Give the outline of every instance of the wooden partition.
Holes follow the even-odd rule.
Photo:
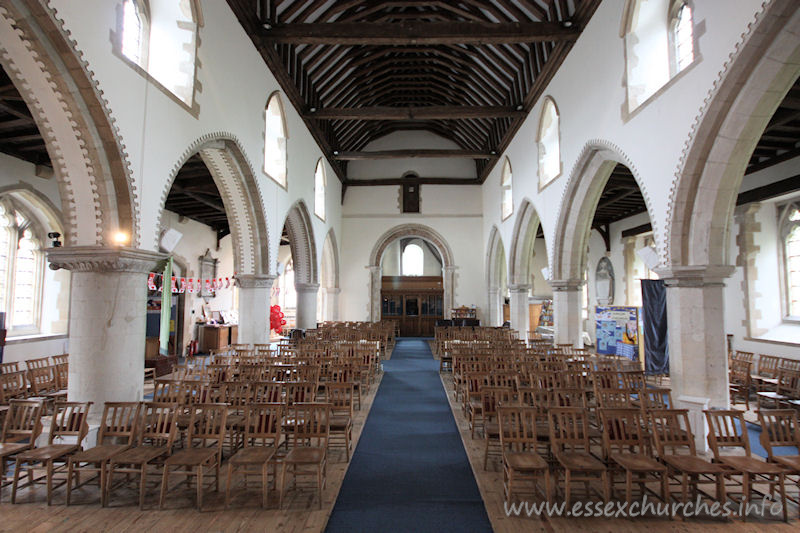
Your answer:
[[[400,336],[414,336],[433,337],[436,320],[443,320],[443,285],[441,276],[383,276],[382,281],[381,301],[382,319],[398,320]]]

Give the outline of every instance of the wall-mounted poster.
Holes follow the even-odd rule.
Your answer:
[[[596,307],[596,327],[597,353],[602,354],[622,356],[632,360],[638,360],[639,349],[638,320],[638,307],[610,306],[609,307]]]

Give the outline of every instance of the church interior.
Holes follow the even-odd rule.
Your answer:
[[[453,531],[694,530],[796,531],[800,511],[800,4],[787,0],[0,0],[0,531]]]

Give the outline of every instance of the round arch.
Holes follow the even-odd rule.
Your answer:
[[[289,210],[286,216],[284,225],[288,233],[295,275],[295,285],[299,287],[315,285],[319,285],[319,279],[317,255],[317,250],[313,233],[313,228],[307,207],[302,200],[298,200]]]
[[[721,266],[729,264],[729,232],[736,200],[749,158],[774,112],[800,73],[800,42],[795,29],[800,26],[800,6],[791,0],[778,0],[768,4],[758,17],[758,21],[750,26],[750,31],[712,89],[688,139],[672,186],[673,194],[667,230],[668,242],[662,261],[668,267],[700,265]]]
[[[551,280],[577,287],[583,284],[587,261],[587,248],[593,217],[604,188],[615,166],[620,163],[630,169],[643,196],[651,222],[657,247],[659,236],[656,218],[652,216],[653,210],[646,188],[635,166],[628,157],[624,155],[618,147],[604,140],[592,140],[585,145],[570,176],[557,218],[555,235],[549,263],[552,267]]]
[[[184,152],[173,167],[162,194],[159,213],[159,223],[156,227],[157,232],[161,232],[161,224],[168,194],[179,171],[186,161],[195,154],[199,154],[207,167],[220,193],[230,227],[234,254],[234,269],[237,275],[265,275],[269,273],[269,235],[266,223],[265,210],[252,167],[246,157],[237,138],[229,133],[217,132],[200,137]],[[155,242],[159,242],[157,234]]]
[[[122,147],[114,121],[86,62],[50,8],[35,0],[23,0],[14,4],[4,3],[0,10],[0,62],[23,97],[44,140],[59,187],[62,204],[65,245],[95,246],[112,244],[115,233],[122,232],[128,236],[129,246],[136,248],[141,245],[138,202],[135,189],[130,179],[128,158]]]
[[[319,305],[323,306],[318,311],[318,317],[320,317],[325,321],[332,321],[338,319],[338,295],[340,291],[339,286],[339,256],[338,247],[333,227],[328,232],[323,243],[321,258],[320,273],[320,290]]]
[[[368,267],[371,273],[370,294],[370,320],[374,322],[380,320],[381,260],[386,248],[397,239],[411,237],[418,237],[428,242],[437,249],[443,262],[444,316],[449,319],[454,300],[455,280],[454,272],[455,268],[453,253],[448,243],[440,234],[430,227],[420,224],[404,224],[395,227],[384,233],[376,242],[372,250]]]
[[[540,226],[540,218],[535,208],[530,200],[524,199],[520,207],[519,213],[516,219],[512,237],[509,259],[509,282],[518,286],[531,285],[531,267],[536,237]],[[549,249],[546,238],[545,247]]]
[[[489,237],[486,258],[486,268],[488,295],[488,325],[493,326],[498,326],[502,324],[502,311],[503,295],[502,291],[503,277],[507,270],[507,263],[505,253],[505,248],[500,234],[496,226],[493,226]]]

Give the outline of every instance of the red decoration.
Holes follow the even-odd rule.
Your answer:
[[[155,276],[156,274],[151,272],[148,277],[148,289],[152,291],[157,290],[157,286],[155,284]]]
[[[281,310],[280,306],[276,305],[272,305],[270,309],[270,324],[271,330],[274,330],[280,332],[282,328],[282,326],[286,325],[286,321],[284,319],[284,314]]]

